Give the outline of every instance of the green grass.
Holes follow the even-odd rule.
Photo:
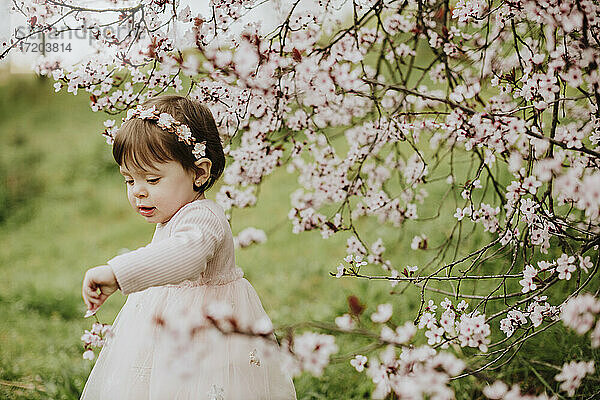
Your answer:
[[[125,197],[123,183],[110,154],[110,149],[99,134],[105,115],[90,112],[85,95],[53,94],[50,82],[38,79],[22,78],[0,84],[0,271],[0,382],[0,399],[77,399],[92,365],[81,358],[82,348],[79,337],[90,322],[82,318],[85,308],[80,296],[80,283],[87,268],[104,263],[123,248],[133,249],[148,243],[154,229],[131,211]],[[267,312],[276,326],[305,321],[329,321],[347,311],[347,297],[354,293],[367,306],[366,315],[371,314],[379,302],[392,302],[396,311],[393,322],[399,324],[414,317],[420,301],[418,289],[397,285],[392,296],[389,283],[352,279],[335,279],[329,275],[345,254],[346,232],[323,241],[317,231],[293,235],[288,217],[290,193],[295,189],[295,176],[281,170],[268,177],[261,187],[258,206],[233,212],[232,227],[234,234],[250,225],[267,231],[268,242],[236,252],[237,262],[257,291]],[[348,361],[363,343],[341,335],[337,340],[341,352],[320,378],[304,375],[294,379],[299,399],[370,399],[371,383],[349,365]],[[422,265],[432,257],[432,251],[411,251],[409,242],[416,233],[427,232],[432,246],[439,243],[452,231],[454,220],[447,212],[455,206],[453,201],[446,201],[441,219],[427,222],[409,221],[399,229],[368,220],[359,223],[368,238],[383,237],[389,258],[398,265]],[[599,352],[589,350],[589,339],[579,338],[558,326],[522,350],[520,358],[559,365],[575,356],[580,359],[599,359]],[[524,389],[539,393],[544,388],[533,369],[555,389],[554,372],[548,367],[517,360],[489,377],[524,380]],[[480,397],[481,382],[473,378],[456,382],[457,398],[467,399]],[[109,299],[98,315],[103,322],[111,322],[126,298],[117,293]],[[461,252],[465,252],[486,237],[465,224]],[[442,180],[430,189],[430,197],[440,198],[447,187]],[[491,271],[505,269],[506,257],[500,257],[487,263]],[[435,215],[436,209],[419,210],[423,216]],[[474,291],[476,287],[465,285],[465,292]],[[364,271],[372,274],[382,273],[372,268]],[[594,383],[583,389],[591,393]],[[428,295],[438,301],[444,296]],[[207,196],[214,198],[215,188]]]

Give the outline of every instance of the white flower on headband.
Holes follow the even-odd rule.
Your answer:
[[[184,140],[187,144],[192,145],[193,138],[192,133],[188,126],[182,124],[176,128],[177,134],[180,140]]]
[[[192,151],[192,152],[197,159],[199,159],[205,156],[205,151],[206,147],[205,142],[200,142],[202,143],[196,143]]]
[[[157,121],[157,125],[162,128],[165,129],[169,128],[169,127],[177,122],[170,114],[166,113],[161,113]]]
[[[192,133],[189,127],[177,120],[170,114],[158,111],[155,106],[146,109],[140,105],[136,107],[128,110],[126,118],[124,118],[124,122],[131,119],[136,118],[154,121],[159,127],[168,132],[176,134],[179,141],[183,141],[192,147],[192,153],[198,160],[205,156],[206,142],[198,143]],[[112,145],[114,142],[114,134],[116,131],[116,126],[110,126],[110,121],[108,126],[105,121],[106,130],[102,134],[106,137],[107,143]]]
[[[145,109],[140,106],[138,106],[138,110],[139,114],[138,118],[143,119],[154,119],[155,117],[155,110],[156,112],[155,105],[148,109]]]

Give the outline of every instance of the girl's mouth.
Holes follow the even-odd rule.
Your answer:
[[[140,206],[138,207],[139,213],[143,216],[148,217],[152,216],[156,208],[154,207],[148,207]]]

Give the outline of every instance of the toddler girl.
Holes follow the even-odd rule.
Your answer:
[[[89,269],[84,278],[82,294],[89,311],[96,311],[112,293],[119,289],[129,297],[113,323],[113,333],[104,346],[84,388],[82,399],[152,400],[181,399],[296,399],[292,378],[282,369],[273,334],[265,335],[268,340],[234,333],[224,334],[204,317],[211,316],[216,321],[228,321],[229,327],[263,326],[268,333],[270,322],[254,289],[235,264],[234,247],[231,230],[222,208],[203,194],[220,176],[224,168],[225,158],[215,123],[209,108],[181,96],[159,96],[128,112],[126,120],[113,137],[113,155],[125,179],[128,200],[135,211],[156,227],[151,244],[111,259],[104,265]]]

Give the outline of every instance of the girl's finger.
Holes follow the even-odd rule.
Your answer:
[[[101,300],[96,298],[92,298],[88,300],[94,305],[99,305],[101,304]]]
[[[82,295],[84,302],[88,308],[88,309],[92,306],[91,301],[90,302],[92,296],[91,293],[92,291],[90,287],[90,282],[88,277],[87,274],[86,275],[83,282],[82,289]]]
[[[82,289],[82,297],[84,302],[89,309],[89,307],[90,305],[88,300],[86,291],[84,286]]]
[[[88,308],[93,304],[98,304],[99,300],[99,296],[94,292],[90,291],[89,288],[88,289],[84,291],[84,300],[88,306]]]
[[[88,286],[85,288],[87,296],[90,298],[98,299],[99,297],[99,295],[95,289],[89,286]]]

